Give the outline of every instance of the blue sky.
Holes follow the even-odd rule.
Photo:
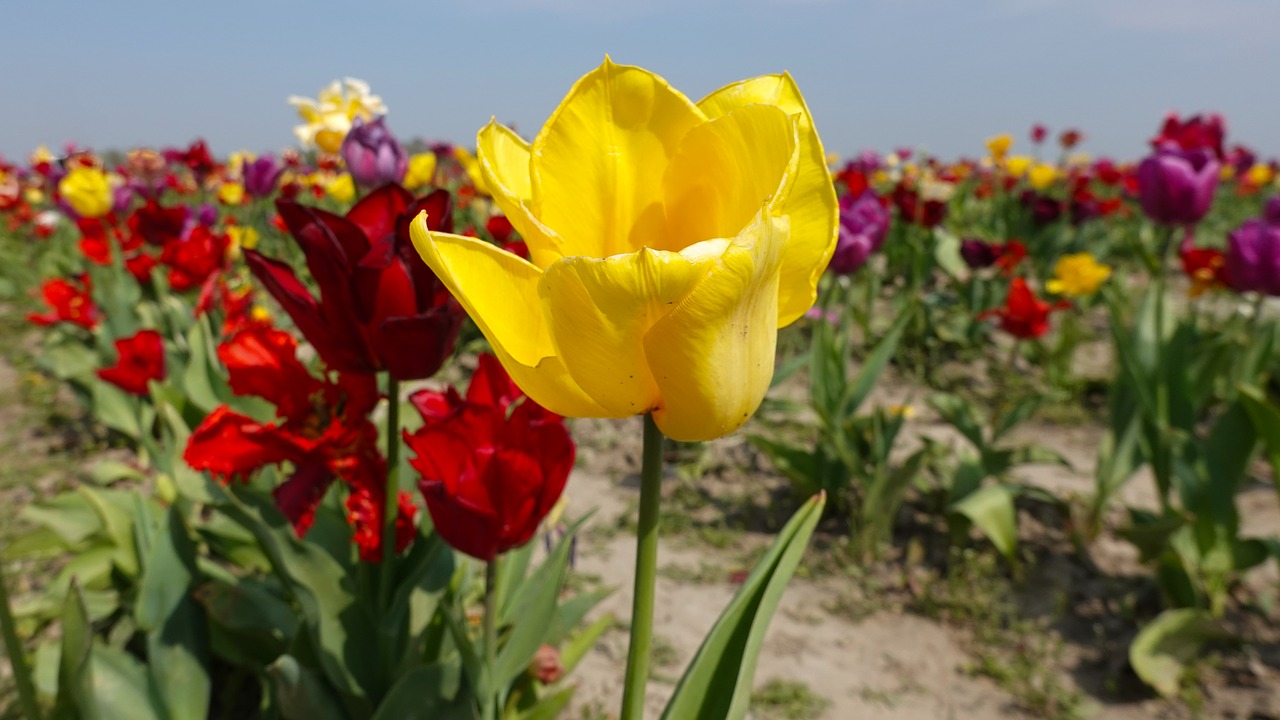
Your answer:
[[[40,142],[58,146],[71,139],[100,148],[181,144],[203,135],[219,155],[238,149],[269,150],[293,143],[290,94],[312,96],[334,78],[364,78],[389,106],[388,124],[400,136],[469,143],[491,114],[532,136],[575,80],[610,54],[616,62],[646,66],[695,99],[724,84],[759,74],[790,70],[805,94],[828,150],[847,155],[864,148],[923,147],[947,157],[980,154],[985,137],[1007,130],[1024,150],[1031,122],[1084,130],[1087,150],[1122,157],[1139,156],[1166,111],[1220,111],[1228,118],[1229,142],[1244,142],[1267,156],[1280,155],[1280,97],[1273,74],[1280,65],[1280,0],[627,0],[474,0],[470,2],[275,0],[204,2],[37,0],[6,3],[1,40],[0,154],[18,159]]]

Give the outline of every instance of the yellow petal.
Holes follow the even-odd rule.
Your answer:
[[[607,58],[601,66],[578,81],[542,129],[532,146],[531,172],[533,199],[531,209],[545,226],[556,229],[563,241],[561,249],[565,256],[585,255],[595,257],[634,252],[658,242],[664,230],[662,179],[670,156],[674,155],[683,136],[691,128],[706,121],[706,115],[660,77],[638,67],[615,65]]]
[[[649,412],[659,405],[659,391],[646,362],[643,338],[653,324],[670,311],[712,270],[716,257],[686,257],[678,253],[644,249],[638,252],[606,258],[568,257],[548,267],[539,286],[559,358],[577,384],[612,416],[623,417]]]
[[[654,324],[644,339],[646,357],[662,398],[660,407],[653,414],[657,425],[667,436],[680,441],[699,441],[723,436],[739,428],[758,407],[772,379],[777,330],[779,279],[789,228],[788,217],[771,217],[766,207],[729,245],[708,276],[666,316]]]
[[[528,144],[513,131],[492,119],[477,135],[477,155],[481,175],[493,199],[519,233],[529,249],[532,262],[543,269],[562,256],[560,249],[561,241],[559,235],[542,224],[528,207],[533,195],[530,177],[530,150]]]
[[[825,153],[805,101],[788,73],[746,80],[720,89],[699,102],[699,106],[709,117],[720,117],[735,108],[754,103],[771,104],[799,117],[800,159],[794,186],[781,212],[791,217],[791,238],[783,261],[779,295],[779,326],[785,326],[803,316],[815,301],[817,284],[834,250],[838,225],[838,204],[831,178],[825,162]]]
[[[733,237],[759,213],[760,207],[768,201],[772,211],[786,196],[794,179],[798,160],[796,123],[790,115],[774,106],[753,103],[689,130],[668,166],[664,179],[668,231],[657,248],[676,250],[706,239]]]
[[[488,340],[493,351],[517,385],[534,401],[558,414],[575,417],[599,417],[609,415],[576,385],[554,353],[554,348],[537,290],[542,271],[515,255],[474,238],[428,231],[423,211],[410,224],[411,239],[419,254],[464,308]]]

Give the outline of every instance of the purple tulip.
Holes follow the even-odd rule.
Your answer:
[[[113,212],[122,213],[126,212],[132,203],[135,196],[134,189],[128,184],[124,184],[115,188],[113,192]]]
[[[1138,168],[1139,199],[1144,212],[1156,223],[1172,226],[1187,226],[1195,224],[1207,214],[1213,199],[1220,173],[1220,164],[1208,149],[1184,150],[1165,145],[1144,160]]]
[[[1252,291],[1273,296],[1280,296],[1280,225],[1264,219],[1251,219],[1229,234],[1225,260],[1229,282],[1232,288],[1239,292]]]
[[[354,181],[361,186],[372,187],[388,183],[399,183],[407,172],[408,154],[387,128],[382,117],[367,123],[357,116],[342,143],[340,152]]]
[[[980,269],[993,266],[1001,254],[1001,247],[997,245],[975,238],[966,238],[961,241],[960,252],[962,258],[971,269]]]
[[[282,171],[273,155],[265,154],[250,162],[245,163],[242,170],[244,190],[252,197],[261,198],[270,196],[275,190],[277,181]]]
[[[1280,226],[1280,195],[1276,195],[1269,199],[1264,208],[1263,213],[1264,222],[1274,225]]]
[[[865,263],[870,254],[882,246],[889,228],[890,215],[873,191],[867,190],[855,199],[850,197],[842,198],[840,204],[840,221],[837,245],[829,265],[831,271],[838,274],[848,274],[854,272]]]

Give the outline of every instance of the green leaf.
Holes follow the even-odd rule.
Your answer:
[[[1259,387],[1246,385],[1239,388],[1241,404],[1247,412],[1257,435],[1261,439],[1263,447],[1272,467],[1272,478],[1276,493],[1280,498],[1280,410]]]
[[[687,718],[702,720],[741,720],[749,710],[755,668],[768,624],[821,516],[826,498],[821,493],[808,500],[782,530],[770,548],[733,598],[707,636],[677,686],[662,715],[665,720],[683,720]]]
[[[956,395],[945,393],[938,393],[927,398],[926,402],[933,408],[950,424],[967,439],[980,452],[986,448],[987,443],[984,436],[982,425],[970,403]]]
[[[104,527],[99,517],[84,495],[76,492],[68,492],[24,507],[19,513],[19,517],[29,522],[49,529],[65,542],[68,548],[75,548]]]
[[[215,638],[229,640],[241,657],[253,659],[257,664],[267,666],[287,650],[298,628],[298,620],[294,609],[265,582],[248,577],[231,580],[211,580],[202,584],[195,590],[194,597],[203,607],[214,628]]]
[[[876,385],[880,376],[895,352],[901,337],[911,317],[911,312],[902,312],[893,325],[868,356],[852,382],[847,388],[841,406],[843,416],[837,420],[842,423],[845,418],[852,417]]]
[[[180,716],[167,716],[157,707],[155,693],[157,689],[150,682],[147,671],[150,664],[145,665],[133,656],[122,650],[98,643],[92,647],[93,701],[97,716],[103,720],[163,720]],[[207,707],[200,718],[207,717]],[[184,687],[180,684],[175,690]]]
[[[420,666],[402,675],[392,687],[378,707],[372,720],[439,720],[444,713],[456,712],[466,706],[467,697],[458,695],[461,684],[461,669],[456,663]]]
[[[573,685],[562,689],[548,697],[541,698],[532,708],[518,716],[518,720],[554,720],[560,717],[572,699],[576,689]]]
[[[823,480],[819,472],[816,449],[812,451],[804,447],[790,444],[758,435],[747,435],[748,441],[765,455],[778,471],[788,478],[798,492],[804,495],[812,495],[823,489]]]
[[[1171,698],[1177,695],[1181,681],[1189,664],[1197,658],[1207,643],[1230,637],[1205,611],[1191,608],[1167,609],[1139,631],[1129,648],[1129,660],[1136,674],[1163,697]]]
[[[130,577],[137,577],[140,571],[138,550],[133,529],[135,518],[128,512],[110,500],[106,493],[111,491],[98,490],[82,485],[78,489],[97,515],[106,536],[113,544],[116,551],[113,557],[117,567],[121,572]],[[151,518],[139,517],[136,522],[148,522]]]
[[[567,639],[560,648],[560,660],[566,674],[569,674],[595,645],[601,636],[613,625],[614,617],[610,614],[605,614],[581,631]],[[1276,551],[1276,557],[1280,560],[1280,550]]]
[[[274,683],[276,691],[275,695],[282,717],[286,720],[349,720],[341,710],[342,705],[324,680],[303,666],[292,655],[283,655],[267,668],[267,673]]]
[[[1017,537],[1017,524],[1013,493],[1009,488],[998,484],[981,487],[952,505],[951,510],[965,517],[977,527],[1011,563],[1016,559]]]
[[[98,421],[107,427],[120,432],[136,441],[142,437],[142,411],[139,401],[133,396],[116,386],[95,377],[92,383],[92,391],[94,415]]]
[[[53,716],[57,720],[67,719],[99,720],[102,716],[98,712],[93,696],[93,680],[92,657],[93,639],[92,630],[79,585],[73,580],[65,601],[61,625],[62,639],[58,678],[58,691]]]
[[[960,253],[961,243],[960,237],[949,232],[939,226],[932,229],[935,240],[934,249],[934,258],[937,266],[954,279],[961,279],[969,276],[973,273],[968,267]]]
[[[135,617],[141,630],[147,631],[148,669],[169,720],[202,720],[208,716],[211,687],[207,620],[201,607],[192,596],[192,584],[195,573],[195,546],[177,506],[171,506],[165,521],[153,543],[141,584]]]
[[[223,402],[225,393],[220,393],[219,389],[225,387],[220,368],[214,360],[216,356],[209,328],[208,315],[202,315],[198,321],[192,324],[186,336],[189,355],[186,366],[182,374],[182,386],[188,398],[198,407],[206,412],[210,412]]]
[[[514,611],[515,622],[506,642],[498,653],[495,670],[497,687],[504,688],[527,669],[537,651],[551,632],[557,609],[557,601],[562,588],[569,557],[569,550],[579,521],[557,544],[547,558],[525,582],[520,591],[521,598]]]

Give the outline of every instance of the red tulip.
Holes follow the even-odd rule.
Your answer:
[[[373,562],[382,559],[381,536],[387,463],[377,448],[377,430],[367,417],[379,398],[373,376],[341,373],[336,381],[312,376],[296,357],[297,342],[292,336],[263,324],[252,324],[243,328],[217,348],[219,357],[227,369],[230,386],[235,394],[259,396],[276,406],[277,423],[261,423],[221,406],[208,416],[192,434],[184,454],[185,461],[197,470],[207,470],[224,481],[243,476],[265,465],[291,462],[294,472],[272,492],[277,505],[301,538],[311,526],[316,509],[335,479],[341,480],[348,490],[346,505],[362,560]],[[412,540],[414,507],[407,492],[398,496],[396,550],[400,551]]]
[[[1150,140],[1153,150],[1158,150],[1163,147],[1173,147],[1185,151],[1205,150],[1210,152],[1219,160],[1224,159],[1224,139],[1226,132],[1225,121],[1221,115],[1215,114],[1191,116],[1184,121],[1175,113],[1168,113],[1158,135]]]
[[[1041,337],[1047,332],[1049,325],[1048,319],[1051,311],[1070,307],[1066,302],[1052,304],[1038,299],[1023,278],[1014,278],[1010,284],[1005,306],[983,313],[982,317],[999,316],[1001,329],[1020,339],[1029,339]]]
[[[117,363],[111,367],[98,369],[96,373],[100,378],[117,386],[131,394],[145,396],[149,394],[148,384],[150,380],[162,381],[166,375],[165,356],[162,336],[154,330],[143,330],[130,337],[118,339],[114,342],[118,355]]]
[[[408,223],[421,211],[426,210],[432,231],[451,230],[451,203],[447,191],[439,190],[418,200],[399,185],[385,185],[360,200],[345,217],[284,200],[276,202],[281,218],[303,250],[311,273],[320,289],[319,301],[310,293],[287,264],[248,250],[244,254],[251,270],[289,315],[326,364],[338,371],[370,374],[384,369],[399,381],[432,376],[453,352],[453,344],[462,321],[461,309],[433,273],[417,256],[408,235]]]
[[[574,461],[574,444],[561,419],[520,394],[495,357],[483,354],[464,400],[451,387],[447,392],[419,391],[411,399],[427,422],[417,433],[403,435],[408,446],[417,456],[409,461],[421,475],[419,486],[439,535],[455,549],[483,561],[492,561],[497,555],[527,543],[561,495]]]
[[[160,262],[169,268],[168,280],[171,287],[176,291],[182,292],[208,283],[216,273],[225,267],[227,251],[230,245],[230,237],[225,233],[216,233],[202,225],[196,225],[185,239],[168,243],[161,253]]]
[[[90,282],[88,274],[79,276],[76,285],[66,279],[56,278],[44,282],[41,288],[41,294],[50,311],[43,313],[29,313],[27,319],[31,322],[42,325],[49,325],[58,322],[69,322],[91,330],[96,326],[102,316],[101,311],[94,305],[90,292]]]

